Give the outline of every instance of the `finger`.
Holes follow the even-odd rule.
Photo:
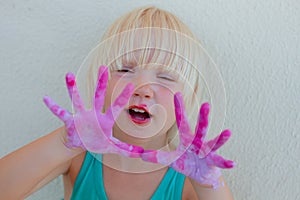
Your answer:
[[[159,163],[164,165],[168,165],[170,164],[180,156],[177,151],[167,152],[168,151],[158,150],[145,150],[141,155],[142,160],[149,162],[155,163]]]
[[[72,116],[66,109],[64,109],[61,107],[56,103],[48,96],[45,96],[43,99],[43,100],[46,105],[54,115],[55,115],[60,119],[66,123]]]
[[[236,164],[235,162],[231,160],[227,160],[222,157],[222,156],[215,154],[214,153],[211,157],[212,160],[215,166],[221,168],[225,169],[228,168],[233,168]]]
[[[102,108],[104,104],[104,102],[106,91],[108,80],[108,68],[105,66],[100,66],[98,73],[97,84],[94,97],[94,106],[96,111],[102,111]]]
[[[75,112],[79,112],[84,110],[84,104],[80,96],[78,89],[76,85],[75,77],[74,74],[70,73],[67,73],[66,76],[66,83],[68,90],[69,95],[71,99],[72,103],[74,107]]]
[[[213,150],[211,151],[215,151],[217,150],[228,141],[231,135],[231,131],[229,130],[226,130],[222,131],[220,135],[213,139],[207,142],[207,145]]]
[[[184,145],[185,147],[190,144],[193,138],[191,131],[185,111],[183,99],[182,95],[179,92],[174,95],[174,101],[175,111],[176,121],[179,132],[180,141],[181,145]]]
[[[142,152],[143,154],[144,150],[142,147],[141,147],[125,143],[124,143],[120,141],[116,143],[115,144],[118,149],[119,147],[118,151],[119,149],[118,153],[120,153],[122,155],[129,157],[135,158],[139,158]]]
[[[132,83],[128,83],[130,84],[127,84],[121,93],[115,100],[113,104],[109,107],[106,113],[107,117],[114,122],[117,118],[128,102],[130,97],[132,96],[134,90],[134,86]]]
[[[112,136],[109,138],[109,142],[112,142],[117,148],[115,152],[116,153],[121,153],[123,155],[133,157],[140,157],[140,154],[144,152],[144,148],[140,147],[141,146],[136,146],[131,144],[125,143]],[[117,151],[120,150],[122,151]]]
[[[189,150],[192,152],[196,152],[194,153],[199,154],[199,152],[201,148],[203,143],[202,139],[202,135],[201,132],[197,132],[195,136],[190,147],[189,146]]]
[[[206,136],[208,128],[208,118],[210,107],[209,103],[203,103],[201,106],[198,117],[197,126],[196,124],[195,132],[198,138],[202,141],[204,141],[204,139]]]
[[[143,154],[141,154],[141,156],[142,160],[153,163],[157,163],[159,162],[158,159],[158,151],[156,150],[145,150]]]

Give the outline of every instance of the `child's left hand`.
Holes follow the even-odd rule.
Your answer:
[[[167,152],[159,150],[151,150],[145,151],[142,155],[142,159],[149,162],[164,164],[167,164],[175,170],[187,176],[201,184],[213,186],[214,189],[223,184],[219,180],[221,173],[220,168],[233,168],[235,164],[233,161],[225,159],[216,153],[216,150],[220,148],[229,138],[231,134],[230,130],[225,130],[217,137],[209,141],[204,141],[208,127],[209,104],[207,103],[202,104],[198,118],[195,134],[191,132],[184,108],[183,99],[180,93],[177,93],[174,97],[176,120],[179,132],[180,142],[176,150],[172,152]],[[176,160],[169,165],[170,158]]]

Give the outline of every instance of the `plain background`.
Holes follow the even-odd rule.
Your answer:
[[[205,47],[218,66],[224,81],[227,96],[225,128],[230,128],[233,133],[231,140],[221,149],[221,154],[236,161],[238,165],[235,169],[222,171],[236,199],[251,200],[268,199],[285,200],[300,199],[299,185],[300,177],[300,147],[299,143],[300,115],[300,37],[300,2],[296,0],[229,0],[225,1],[217,0],[204,1],[180,0],[150,1],[142,0],[120,1],[122,0],[98,1],[68,0],[64,1],[52,0],[36,1],[30,0],[22,1],[12,0],[8,1],[0,0],[0,74],[1,86],[0,95],[1,99],[0,108],[0,153],[1,157],[62,125],[60,121],[49,112],[42,102],[42,97],[47,94],[51,96],[64,107],[71,108],[64,81],[64,74],[69,71],[76,71],[86,56],[99,40],[104,30],[119,16],[136,7],[147,5],[154,5],[172,12],[184,21],[202,41]],[[59,199],[64,196],[61,178],[57,179],[27,199],[33,200],[42,199],[46,200]]]

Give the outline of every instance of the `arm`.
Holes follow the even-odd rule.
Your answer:
[[[70,149],[65,146],[62,139],[65,129],[63,127],[56,130],[9,154],[0,160],[0,177],[1,199],[23,199],[35,191],[47,182],[66,172],[70,165],[71,159],[83,151],[82,149]]]
[[[93,101],[93,109],[86,110],[77,88],[74,75],[70,73],[66,76],[67,87],[75,110],[74,114],[59,106],[49,97],[45,97],[44,101],[47,107],[58,117],[64,122],[65,126],[31,143],[1,159],[0,164],[0,179],[1,199],[22,199],[29,195],[36,190],[54,178],[63,173],[67,172],[70,166],[71,159],[85,150],[88,150],[97,153],[119,153],[126,156],[133,157],[139,156],[143,149],[140,147],[121,142],[112,136],[112,127],[116,119],[128,101],[134,89],[132,84],[128,84],[115,101],[108,109],[106,113],[101,113],[104,100],[108,77],[108,71],[106,67],[100,67],[99,70],[98,82]]]
[[[221,176],[219,181],[223,182],[224,184],[224,185],[216,189],[213,189],[212,186],[208,185],[204,185],[197,182],[192,179],[190,179],[190,180],[195,191],[199,200],[217,200],[215,199],[222,200],[232,200],[234,199],[232,195],[230,190],[226,184],[222,176]]]

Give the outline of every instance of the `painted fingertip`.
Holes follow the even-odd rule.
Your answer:
[[[200,111],[202,115],[208,115],[210,110],[210,104],[207,102],[206,102],[202,104],[201,107]]]
[[[231,131],[228,129],[224,130],[221,134],[222,134],[222,137],[227,138],[229,138],[231,135]]]
[[[176,92],[178,93],[175,93],[174,98],[174,103],[176,107],[182,107],[182,105],[181,105],[183,101],[183,98],[181,93],[180,92]]]
[[[232,168],[236,166],[236,163],[234,161],[228,160],[226,162],[225,160],[224,166],[225,164],[225,168]]]
[[[50,105],[49,104],[51,100],[51,98],[50,97],[46,95],[46,96],[43,97],[43,101],[46,105]]]
[[[75,84],[75,77],[73,73],[70,72],[66,74],[66,81],[67,85],[72,86],[76,85]]]
[[[144,150],[144,151],[141,155],[142,160],[151,162],[156,163],[158,162],[157,157],[157,151],[153,150]]]
[[[174,95],[174,99],[178,100],[179,101],[183,98],[181,92],[176,92]]]
[[[102,70],[103,70],[103,71],[108,69],[109,68],[105,65],[100,65],[99,70],[99,71]]]
[[[237,165],[237,163],[233,161],[232,160],[232,165],[231,163],[232,168],[236,167]]]
[[[208,102],[204,102],[201,107],[204,109],[210,109],[210,104]]]
[[[132,146],[132,144],[129,148],[129,150],[133,153],[143,153],[144,152],[144,148],[137,146]]]
[[[182,93],[181,92],[177,92],[173,95],[177,97],[182,97]]]
[[[107,73],[108,71],[108,67],[104,65],[101,65],[98,70],[98,74],[99,76],[103,74],[103,73]]]

